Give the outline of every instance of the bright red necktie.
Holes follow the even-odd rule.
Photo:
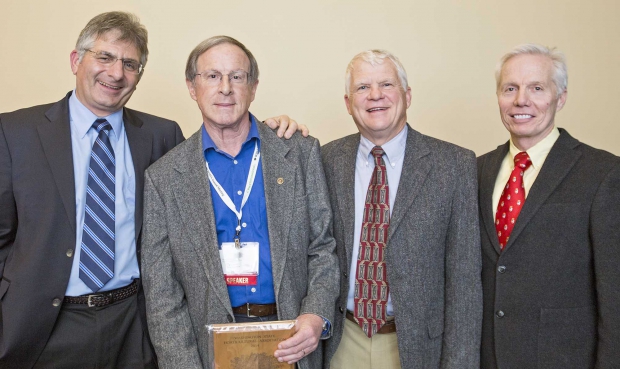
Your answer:
[[[500,246],[503,249],[508,242],[509,238],[522,207],[525,201],[525,189],[523,183],[523,174],[532,163],[527,152],[521,152],[514,157],[514,168],[510,176],[508,181],[503,190],[497,208],[495,224]]]
[[[385,253],[390,218],[389,197],[389,189],[387,179],[386,167],[382,158],[384,152],[381,147],[375,146],[371,152],[375,159],[375,167],[369,185],[365,203],[356,273],[354,303],[354,318],[368,337],[372,337],[386,322],[386,311],[389,289],[386,276]]]

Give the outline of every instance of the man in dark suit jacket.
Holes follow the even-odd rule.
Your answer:
[[[0,115],[0,332],[0,367],[7,368],[55,367],[62,368],[93,367],[120,368],[157,367],[147,336],[143,296],[139,282],[140,237],[142,222],[143,173],[148,166],[184,139],[179,126],[172,121],[124,108],[141,77],[148,55],[146,30],[132,14],[116,12],[97,15],[84,28],[71,55],[71,68],[76,77],[76,88],[60,101]],[[91,126],[96,118],[105,118],[112,126],[109,136],[116,158],[116,227],[114,278],[94,292],[79,276],[79,265],[83,242],[84,213],[90,150],[98,134]],[[71,298],[83,294],[91,297]]]
[[[354,57],[347,70],[345,103],[360,132],[329,143],[321,149],[334,217],[333,226],[341,272],[340,295],[335,314],[333,339],[326,341],[325,366],[335,368],[455,368],[478,368],[482,306],[475,170],[475,157],[472,151],[420,134],[406,124],[406,112],[411,96],[403,66],[393,54],[379,50],[369,50]],[[384,255],[388,292],[376,309],[367,307],[367,301],[359,303],[365,292],[356,291],[362,268],[358,260],[365,238],[373,241],[373,235],[364,237],[364,229],[379,227],[363,220],[363,214],[369,213],[366,194],[372,177],[384,170],[371,153],[378,146],[382,147],[379,153],[386,166],[390,216]],[[374,328],[373,318],[378,315],[385,317],[385,325]],[[385,277],[375,277],[368,285],[381,284]],[[366,269],[382,269],[381,263],[375,268],[371,262]]]
[[[71,68],[76,77],[76,88],[57,103],[38,106],[0,115],[0,368],[84,368],[88,367],[115,368],[156,367],[155,356],[148,339],[143,293],[139,282],[140,274],[139,266],[143,207],[144,170],[185,138],[175,122],[125,108],[141,77],[148,57],[147,31],[134,15],[121,12],[109,12],[94,17],[82,31],[71,56]],[[112,127],[109,135],[116,159],[116,208],[114,277],[97,291],[91,290],[79,276],[89,162],[97,133],[90,127],[96,118],[107,118]],[[279,120],[283,124],[277,135],[283,135],[289,117],[282,117],[269,120],[273,126]],[[291,121],[287,137],[295,131],[296,123]]]
[[[554,125],[555,114],[564,106],[567,94],[567,75],[565,59],[560,52],[538,45],[528,44],[516,48],[501,59],[497,71],[497,93],[502,121],[510,133],[510,141],[478,159],[483,273],[484,312],[481,361],[483,368],[620,368],[620,325],[620,289],[617,284],[620,276],[620,159],[610,153],[585,145]],[[519,189],[525,192],[525,198],[519,197]]]

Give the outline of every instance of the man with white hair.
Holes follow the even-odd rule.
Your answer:
[[[354,56],[347,69],[344,101],[360,132],[329,143],[322,148],[323,163],[331,200],[334,234],[341,273],[340,296],[336,307],[332,338],[326,341],[325,366],[333,368],[379,369],[400,368],[479,368],[479,351],[482,308],[480,276],[480,260],[474,153],[468,150],[421,134],[407,124],[406,111],[411,101],[411,92],[404,67],[395,56],[383,50],[369,50]]]
[[[555,114],[564,106],[567,96],[567,70],[564,56],[554,49],[532,44],[517,47],[500,59],[496,73],[498,101],[503,124],[510,133],[510,140],[478,159],[481,232],[483,259],[483,293],[484,307],[481,368],[620,368],[620,356],[616,350],[620,347],[620,289],[617,284],[620,276],[620,159],[612,154],[583,144],[555,125]]]

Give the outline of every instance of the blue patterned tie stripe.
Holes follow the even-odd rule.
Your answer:
[[[86,199],[80,258],[80,279],[94,292],[98,291],[114,276],[115,229],[115,156],[109,138],[109,132],[112,126],[104,119],[97,119],[92,126],[99,134],[92,148],[88,176]]]

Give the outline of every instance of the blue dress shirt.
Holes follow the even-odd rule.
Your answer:
[[[259,304],[268,304],[275,303],[275,295],[273,281],[264,187],[261,158],[251,192],[242,212],[240,242],[259,242],[259,273],[256,285],[244,286],[228,286],[229,297],[234,308],[248,303]],[[243,144],[240,152],[234,157],[218,149],[202,125],[202,142],[205,159],[212,173],[234,203],[238,211],[240,208],[252,158],[256,142],[260,146],[260,140],[255,117],[250,114],[251,125],[248,136]],[[215,190],[212,184],[210,185],[218,242],[220,249],[223,242],[234,242],[235,230],[237,223],[237,218],[234,212],[228,208]]]
[[[135,173],[130,149],[124,129],[122,109],[106,117],[99,117],[94,114],[79,101],[74,90],[69,99],[70,123],[75,186],[76,226],[76,242],[74,256],[69,283],[65,295],[70,296],[76,296],[93,293],[79,277],[79,265],[84,218],[87,185],[91,151],[98,134],[91,126],[97,118],[105,118],[112,126],[109,137],[115,154],[116,166],[115,181],[115,193],[123,196],[116,196],[115,205],[115,255],[114,276],[100,291],[105,291],[123,287],[129,285],[135,278],[139,278],[139,271],[136,253],[135,220]]]
[[[365,202],[369,184],[375,165],[374,157],[372,156],[371,151],[376,145],[362,135],[357,153],[355,175],[355,218],[354,241],[351,258],[352,262],[350,267],[347,309],[354,312],[354,298],[355,282],[357,270],[357,259],[359,252],[359,247]],[[400,133],[388,142],[381,146],[384,151],[383,159],[386,167],[389,190],[390,216],[394,207],[396,195],[400,180],[405,152],[407,137],[407,126],[405,126]],[[389,316],[394,315],[391,299],[391,294],[388,294],[388,303],[386,307],[386,312]],[[391,266],[385,265],[387,269]]]

